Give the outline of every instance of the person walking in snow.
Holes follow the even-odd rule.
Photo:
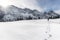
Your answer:
[[[49,17],[48,20],[49,22]]]

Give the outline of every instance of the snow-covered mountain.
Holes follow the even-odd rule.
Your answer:
[[[55,11],[44,12],[40,12],[37,10],[32,10],[28,8],[20,8],[13,5],[8,6],[6,9],[3,9],[3,7],[0,7],[0,18],[1,16],[0,20],[3,21],[13,21],[22,20],[26,20],[39,19],[45,19],[50,18],[51,19],[60,18],[60,15],[54,12]],[[1,8],[2,8],[2,9],[1,10]]]

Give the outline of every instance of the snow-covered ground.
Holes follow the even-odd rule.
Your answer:
[[[41,20],[31,20],[23,21],[9,22],[0,22],[0,40],[60,40],[60,19],[56,19],[52,20],[52,19],[49,21],[46,20],[48,19],[45,19]],[[49,37],[50,34],[51,37]]]

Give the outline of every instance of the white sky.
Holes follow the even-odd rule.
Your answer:
[[[40,11],[42,11],[42,8],[39,6],[38,5],[37,0],[0,0],[0,5],[4,6],[5,7],[9,5],[14,5],[22,8],[26,7],[24,8],[36,9]]]

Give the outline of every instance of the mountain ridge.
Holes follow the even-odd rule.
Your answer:
[[[28,8],[20,8],[13,5],[10,5],[5,9],[5,11],[1,9],[2,7],[0,7],[0,14],[2,14],[0,15],[1,18],[0,21],[18,21],[18,20],[33,20],[33,19],[56,19],[56,18],[60,18],[60,15],[51,10],[51,11],[48,12],[41,12],[37,10],[32,10]],[[3,15],[1,16],[1,15]]]

